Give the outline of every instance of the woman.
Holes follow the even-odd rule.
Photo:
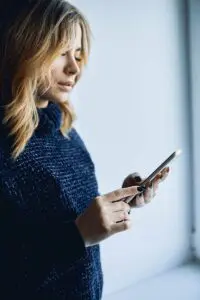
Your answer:
[[[103,280],[100,257],[99,243],[113,234],[126,230],[130,227],[130,208],[150,201],[153,192],[157,190],[160,177],[166,178],[167,169],[157,176],[151,187],[144,189],[138,187],[140,179],[130,175],[124,180],[122,188],[104,195],[99,195],[94,164],[84,143],[73,126],[75,114],[68,98],[69,94],[81,76],[81,72],[88,59],[90,47],[90,28],[85,18],[75,7],[62,0],[24,0],[18,1],[8,0],[0,5],[0,41],[1,45],[0,62],[1,119],[0,132],[0,232],[1,239],[0,248],[0,300],[25,299],[71,299],[91,299],[96,300],[101,299],[102,294]],[[135,198],[128,205],[123,199],[130,196]]]

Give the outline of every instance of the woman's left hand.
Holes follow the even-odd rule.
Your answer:
[[[140,207],[146,204],[151,202],[151,201],[155,196],[158,189],[160,183],[164,181],[167,177],[169,173],[169,167],[165,167],[161,172],[156,175],[156,176],[152,181],[152,182],[146,185],[147,189],[128,203],[131,207],[131,208],[136,207]],[[123,188],[137,185],[141,185],[139,184],[145,179],[142,179],[138,173],[133,173],[129,175],[128,175],[123,182],[122,186]]]

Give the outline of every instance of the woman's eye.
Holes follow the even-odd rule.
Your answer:
[[[81,62],[82,61],[82,57],[75,57],[75,59],[77,62]],[[63,53],[60,55],[63,56],[67,55],[67,52]]]
[[[80,57],[75,57],[76,61],[81,62],[82,58]]]

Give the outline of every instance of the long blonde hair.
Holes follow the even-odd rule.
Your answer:
[[[39,123],[39,118],[36,104],[38,87],[43,82],[47,82],[50,87],[52,81],[50,67],[53,61],[63,48],[69,47],[75,35],[77,24],[80,25],[82,32],[82,56],[81,69],[87,62],[90,49],[90,38],[91,34],[89,24],[79,10],[64,0],[22,0],[15,2],[16,10],[14,14],[10,14],[6,11],[8,15],[2,22],[2,27],[0,27],[0,45],[1,49],[0,56],[0,81],[1,105],[3,104],[5,111],[3,122],[9,129],[9,136],[14,136],[12,148],[12,158],[16,159],[24,149],[26,145]],[[58,103],[62,111],[62,119],[61,132],[65,137],[69,131],[76,117],[74,110],[70,104],[68,99],[62,103]],[[1,11],[0,14],[4,14],[4,18],[6,13]],[[13,2],[13,0],[6,0]]]

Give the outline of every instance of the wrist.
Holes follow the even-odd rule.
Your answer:
[[[88,245],[85,232],[84,227],[81,221],[81,217],[80,216],[76,218],[75,223],[78,229],[84,243],[85,247],[86,247],[90,246]]]

